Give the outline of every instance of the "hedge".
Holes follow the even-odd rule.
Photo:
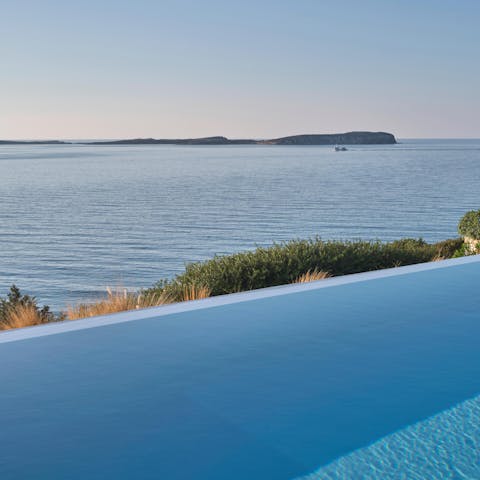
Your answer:
[[[274,245],[266,248],[260,247],[255,250],[226,256],[217,256],[210,260],[186,265],[185,272],[168,281],[163,280],[144,292],[147,294],[167,292],[175,298],[185,286],[192,285],[208,288],[213,296],[291,283],[302,274],[315,269],[325,271],[334,276],[356,273],[430,261],[439,258],[450,258],[460,249],[463,243],[462,239],[452,239],[434,244],[430,244],[421,239],[403,239],[388,243],[377,241],[326,241],[317,238],[309,240],[296,240]]]

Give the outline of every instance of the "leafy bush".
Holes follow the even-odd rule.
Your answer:
[[[465,214],[461,219],[458,226],[458,231],[461,235],[465,237],[469,237],[476,240],[480,240],[480,210],[475,211],[470,211]]]
[[[465,243],[461,243],[463,244],[456,250],[452,256],[452,258],[457,258],[466,256],[471,255],[471,252],[467,245]]]
[[[15,285],[12,285],[6,298],[0,298],[0,330],[5,329],[16,328],[51,322],[59,319],[50,310],[49,306],[38,307],[36,298],[22,293]]]
[[[150,289],[146,290],[147,295],[156,292],[168,293],[172,298],[179,298],[179,293],[187,286],[192,285],[208,289],[212,295],[218,295],[291,283],[306,272],[320,270],[336,276],[431,261],[435,259],[451,257],[462,244],[462,239],[449,240],[435,244],[429,244],[421,239],[403,239],[389,243],[362,241],[324,241],[317,238],[310,240],[296,240],[280,244],[275,244],[268,248],[261,247],[253,251],[224,256],[218,256],[206,262],[187,264],[184,273],[177,276],[171,281],[162,280]]]
[[[451,258],[457,256],[465,256],[458,253],[461,251],[464,245],[463,238],[456,238],[454,239],[449,239],[439,242],[435,244],[437,257],[444,258]]]

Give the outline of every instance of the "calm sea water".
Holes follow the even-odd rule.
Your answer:
[[[0,297],[12,282],[57,309],[81,299],[93,299],[108,286],[143,287],[181,271],[186,263],[295,238],[318,236],[328,239],[373,239],[390,240],[402,237],[420,237],[433,241],[455,236],[458,220],[465,211],[480,208],[480,140],[405,140],[396,146],[353,147],[346,152],[335,153],[331,147],[225,146],[0,146]]]

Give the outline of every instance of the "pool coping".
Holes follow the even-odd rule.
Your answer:
[[[292,284],[270,287],[254,290],[211,297],[204,299],[159,306],[86,318],[77,320],[68,320],[0,332],[0,344],[86,329],[151,318],[233,304],[283,295],[332,287],[354,283],[391,277],[413,273],[480,262],[480,254],[470,256],[372,271],[346,275],[305,283]]]

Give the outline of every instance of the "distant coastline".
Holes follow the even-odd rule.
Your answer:
[[[200,138],[180,139],[163,139],[143,138],[103,141],[77,142],[53,140],[36,140],[28,141],[6,140],[0,140],[0,145],[38,145],[71,144],[96,145],[213,145],[335,145],[339,144],[348,145],[362,145],[393,144],[397,143],[394,135],[386,132],[375,132],[359,131],[334,134],[307,134],[290,136],[271,139],[256,140],[252,139],[229,139],[223,136],[217,136]]]
[[[12,140],[0,140],[0,145],[23,145],[27,144],[38,145],[43,145],[64,144],[70,144],[75,142],[60,141],[58,140],[34,140],[30,141]]]

